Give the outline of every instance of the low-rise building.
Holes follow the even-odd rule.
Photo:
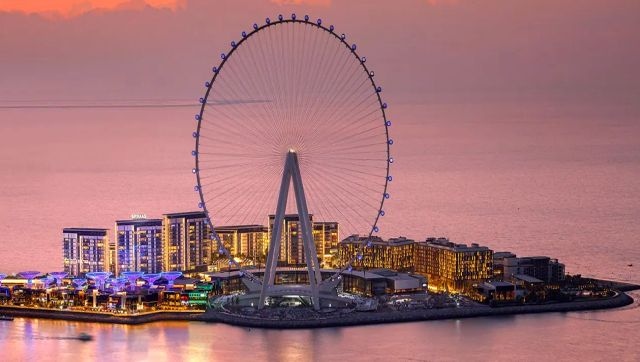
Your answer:
[[[547,284],[557,284],[565,279],[565,266],[556,259],[552,259],[546,256],[518,257],[514,255],[509,257],[505,257],[503,263],[503,279],[506,280],[516,275],[526,275],[540,280]]]

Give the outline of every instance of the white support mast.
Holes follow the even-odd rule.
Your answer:
[[[276,268],[279,256],[283,225],[290,183],[293,182],[294,191],[298,213],[308,274],[309,284],[307,291],[310,291],[313,306],[317,311],[320,307],[319,298],[319,285],[322,281],[318,259],[312,232],[312,228],[307,206],[296,150],[289,150],[286,157],[273,227],[271,235],[261,293],[258,308],[263,309],[267,297],[273,293]]]

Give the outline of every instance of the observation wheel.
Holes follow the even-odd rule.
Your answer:
[[[314,222],[337,222],[340,241],[353,233],[368,238],[379,231],[377,221],[383,216],[388,184],[392,179],[388,169],[393,160],[389,151],[393,141],[389,136],[390,121],[385,116],[386,105],[381,98],[382,88],[376,85],[373,71],[367,67],[366,58],[358,54],[356,44],[348,43],[345,34],[337,33],[333,25],[326,27],[319,18],[315,22],[307,16],[298,19],[293,13],[289,18],[278,16],[277,20],[266,19],[264,24],[253,24],[251,31],[241,33],[239,40],[231,42],[229,52],[221,54],[221,63],[212,69],[212,79],[204,83],[205,93],[201,100],[200,112],[196,114],[195,149],[192,153],[195,159],[196,190],[200,197],[199,207],[205,211],[212,228],[235,225],[268,225],[269,217],[276,211],[285,163],[289,154],[295,153],[306,196],[308,213]],[[238,255],[224,245],[214,229],[212,237],[216,240],[218,252],[239,268]],[[295,198],[286,198],[286,214],[298,214]],[[361,251],[342,261],[338,268],[349,268],[353,259],[362,257]]]

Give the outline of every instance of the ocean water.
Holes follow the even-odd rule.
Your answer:
[[[391,193],[380,227],[382,237],[402,235],[420,240],[428,236],[446,236],[457,242],[477,242],[498,251],[508,250],[520,255],[549,255],[566,264],[569,273],[640,283],[640,108],[627,105],[539,103],[511,104],[402,104],[390,107],[393,124],[390,131],[394,139]],[[193,108],[154,109],[0,109],[0,273],[27,270],[53,271],[62,269],[61,228],[76,226],[113,228],[114,220],[142,212],[153,218],[163,213],[197,209],[198,198],[193,191],[192,156]],[[141,326],[119,326],[18,319],[0,324],[1,360],[72,360],[80,356],[98,360],[324,360],[349,359],[389,360],[490,360],[549,360],[640,360],[635,344],[639,338],[640,314],[637,301],[630,307],[607,311],[517,316],[298,331],[251,330],[215,324],[187,323],[157,323]],[[59,338],[85,331],[97,337],[92,343]]]

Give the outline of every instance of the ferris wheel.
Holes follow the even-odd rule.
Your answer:
[[[204,83],[205,93],[201,100],[200,112],[196,114],[195,149],[192,153],[195,159],[194,173],[197,181],[195,188],[200,197],[199,207],[205,211],[212,228],[227,225],[264,225],[268,216],[278,212],[301,214],[300,205],[294,197],[278,197],[279,193],[293,193],[297,190],[283,189],[283,172],[291,162],[294,181],[296,172],[303,181],[307,213],[313,217],[313,221],[338,222],[341,238],[354,234],[370,237],[379,231],[378,220],[385,215],[384,202],[390,197],[387,188],[392,179],[388,169],[393,161],[389,151],[393,141],[389,136],[390,121],[385,116],[387,105],[381,98],[382,88],[376,85],[373,71],[367,67],[366,58],[358,54],[356,44],[348,42],[345,34],[337,32],[333,25],[326,27],[319,18],[315,22],[307,16],[300,18],[293,14],[288,18],[266,19],[264,24],[253,24],[251,31],[241,33],[239,40],[231,42],[229,51],[220,55],[221,62],[212,69],[212,79]],[[220,254],[227,256],[230,265],[238,263],[213,230]],[[341,268],[350,268],[351,261],[362,256],[362,252],[357,252]]]

